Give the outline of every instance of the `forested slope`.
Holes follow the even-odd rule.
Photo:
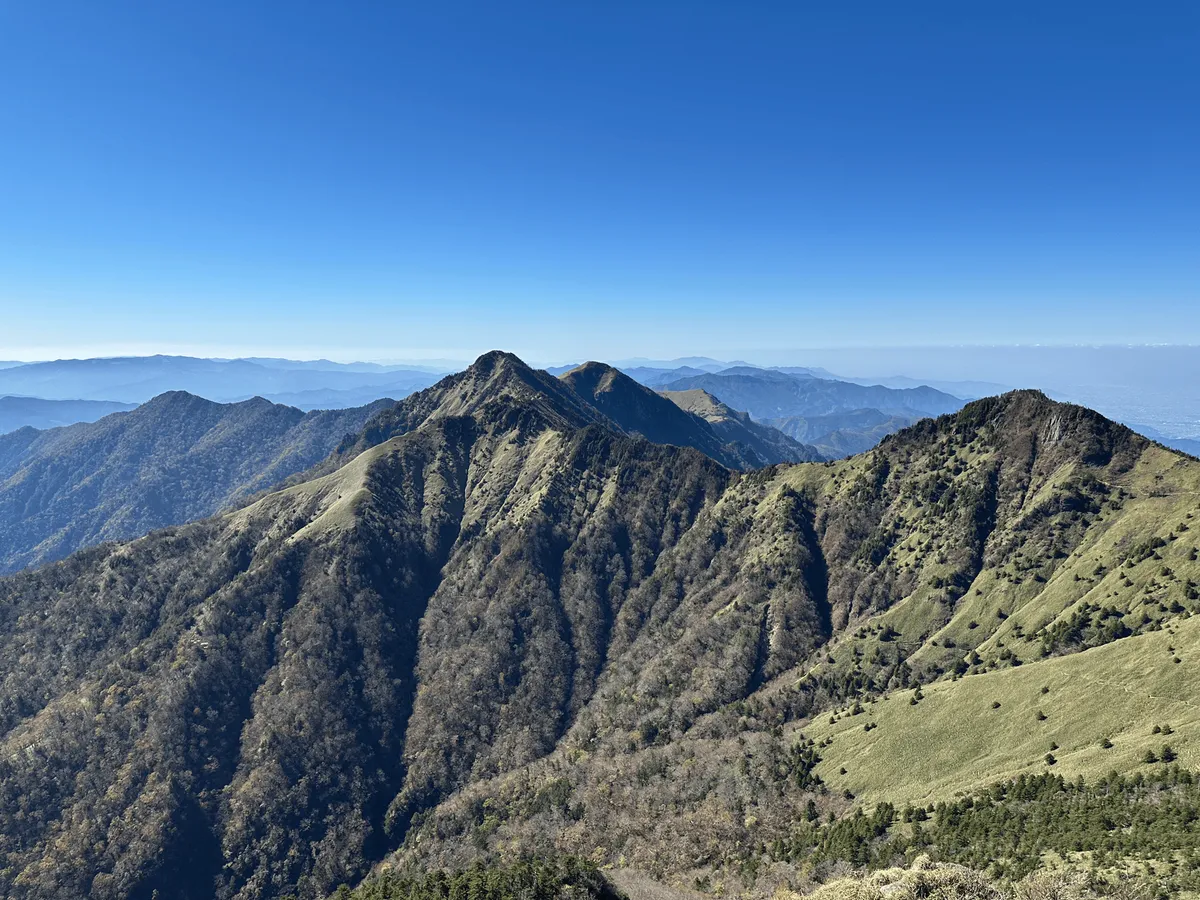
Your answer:
[[[28,428],[0,437],[0,573],[56,559],[99,542],[137,537],[153,529],[206,517],[252,494],[271,487],[325,458],[348,433],[357,433],[367,419],[389,401],[353,409],[306,413],[260,399],[221,405],[182,391],[161,395],[131,411],[107,416],[100,420],[41,432]]]

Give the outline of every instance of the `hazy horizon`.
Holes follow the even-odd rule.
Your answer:
[[[724,364],[742,362],[761,367],[803,367],[821,370],[835,377],[869,383],[891,383],[894,388],[926,384],[966,399],[1018,388],[1036,388],[1056,399],[1085,404],[1117,420],[1142,428],[1146,433],[1180,439],[1200,439],[1200,347],[1189,345],[1011,345],[993,344],[910,347],[836,347],[738,352],[724,355],[694,352],[681,356],[642,357],[617,354],[552,355],[500,346],[485,347],[452,355],[405,355],[399,350],[374,359],[359,357],[340,358],[328,352],[305,357],[258,348],[257,352],[206,355],[201,359],[288,359],[301,362],[323,359],[341,364],[356,363],[417,367],[438,374],[460,370],[485,351],[498,349],[513,352],[538,368],[560,367],[596,360],[624,367],[671,367],[687,361],[705,359]],[[359,399],[373,399],[382,394],[366,392]],[[151,354],[130,357],[118,354],[112,359],[145,358]],[[122,399],[93,393],[86,395],[101,399]],[[167,379],[165,387],[183,387]],[[38,390],[14,392],[33,396]]]
[[[767,349],[743,348],[724,351],[700,348],[676,353],[627,353],[619,351],[600,353],[555,354],[553,348],[526,353],[499,344],[465,348],[356,350],[336,347],[221,347],[186,345],[85,346],[53,348],[0,347],[0,362],[35,363],[72,360],[165,357],[187,357],[216,360],[267,358],[303,362],[327,361],[341,364],[364,363],[384,365],[448,363],[467,364],[493,349],[514,353],[532,364],[555,366],[592,360],[610,362],[621,360],[653,363],[672,362],[690,358],[705,358],[720,362],[743,361],[764,367],[798,365],[792,358],[806,354],[821,356],[832,354],[916,354],[924,351],[997,350],[1059,351],[1074,350],[1200,350],[1200,343],[1178,342],[979,342],[946,343],[813,345]]]

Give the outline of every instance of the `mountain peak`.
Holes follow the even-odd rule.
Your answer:
[[[1019,389],[969,402],[960,411],[949,415],[951,419],[972,424],[1003,420],[1007,421],[1020,420],[1033,421],[1055,416],[1101,423],[1119,429],[1124,428],[1096,411],[1067,402],[1056,401],[1038,389]]]
[[[589,361],[559,376],[559,380],[575,393],[626,429],[651,437],[646,428],[654,428],[655,420],[666,428],[670,428],[668,420],[672,417],[679,418],[680,411],[669,403],[664,403],[657,393],[636,381],[615,368],[604,363]]]
[[[375,415],[357,438],[342,445],[336,455],[320,467],[327,472],[363,450],[419,428],[423,423],[449,417],[468,416],[486,428],[495,423],[507,428],[517,423],[522,430],[550,428],[561,431],[597,424],[625,434],[643,437],[651,442],[693,448],[728,467],[740,469],[757,467],[777,462],[820,459],[815,451],[759,426],[760,434],[720,435],[704,417],[693,414],[610,365],[592,360],[557,376],[532,368],[510,352],[492,351],[479,357],[469,368]],[[738,416],[731,410],[726,410],[730,419]]]
[[[567,383],[580,394],[586,396],[597,393],[613,390],[615,385],[619,385],[624,390],[640,392],[649,390],[616,368],[602,362],[588,361],[559,376],[560,380]]]
[[[172,390],[158,394],[139,407],[145,410],[162,409],[195,405],[218,406],[216,402],[184,390]]]
[[[677,405],[686,410],[701,416],[711,423],[717,420],[729,418],[735,418],[741,420],[749,420],[749,415],[735,410],[723,403],[711,393],[701,388],[693,388],[680,391],[659,391],[661,395],[665,396]]]
[[[1106,465],[1120,457],[1131,464],[1150,442],[1128,428],[1087,407],[1053,400],[1040,390],[1022,389],[970,402],[957,412],[919,422],[885,439],[883,443],[895,446],[948,433],[960,442],[983,436],[1020,454],[1031,453],[1065,459],[1077,459],[1091,465]]]
[[[323,470],[340,464],[363,450],[414,430],[426,422],[461,416],[471,417],[482,423],[520,420],[522,428],[543,426],[563,430],[605,421],[603,415],[577,395],[570,387],[544,371],[534,369],[512,353],[494,350],[480,356],[467,369],[452,375],[376,414],[357,438],[340,446],[335,457],[325,462]]]
[[[502,370],[533,371],[526,363],[513,353],[500,350],[493,350],[480,355],[466,370],[480,376]]]

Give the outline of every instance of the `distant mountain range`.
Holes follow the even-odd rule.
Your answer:
[[[0,434],[27,425],[40,428],[90,421],[169,391],[182,390],[220,402],[235,402],[256,396],[304,410],[354,408],[384,397],[401,398],[431,385],[451,360],[434,365],[398,362],[393,364],[271,358],[215,359],[160,356],[22,363],[0,361]],[[759,367],[705,357],[686,357],[673,360],[628,359],[615,366],[646,387],[678,393],[703,389],[730,409],[749,413],[754,422],[773,426],[828,458],[839,458],[869,449],[883,436],[921,418],[952,410],[968,399],[1007,391],[1004,383],[976,380],[920,380],[906,376],[867,378],[837,375],[820,366]],[[1103,407],[1106,403],[1142,433],[1184,452],[1198,453],[1197,428],[1182,406],[1176,414],[1150,397],[1098,386],[1069,389],[1068,396]],[[555,376],[578,367],[573,365],[548,369]]]
[[[434,383],[440,374],[409,366],[386,367],[363,363],[340,364],[322,360],[307,362],[266,359],[217,360],[167,356],[63,360],[25,364],[0,369],[0,395],[17,395],[55,400],[101,400],[140,404],[162,393],[180,390],[220,402],[237,401],[257,396],[310,409],[332,403],[358,405],[365,399],[373,400],[383,396],[401,397]]]
[[[0,396],[0,435],[27,426],[42,429],[58,427],[79,422],[92,422],[110,413],[132,409],[134,404],[105,401],[77,400],[47,400],[39,398],[14,396]]]
[[[431,385],[438,378],[434,367],[266,358],[222,359],[158,356],[40,362],[0,368],[0,392],[24,395],[30,399],[0,411],[0,433],[26,425],[44,427],[87,421],[169,391],[181,390],[219,402],[234,402],[256,396],[303,410],[355,408],[385,396],[399,399]],[[710,455],[733,467],[812,458],[818,453],[831,459],[869,448],[882,436],[918,418],[957,408],[938,392],[920,386],[907,392],[843,381],[821,368],[766,369],[701,357],[672,360],[624,360],[624,373],[645,386],[679,395],[702,389],[731,411],[749,412],[749,418],[718,413],[709,424],[720,426],[706,437],[676,441],[691,446],[715,440],[758,449],[745,458],[705,449]],[[820,423],[821,416],[863,409],[860,422]],[[749,432],[768,419],[795,440],[789,445],[761,430]],[[673,424],[642,421],[639,432],[671,431]],[[36,398],[61,402],[57,408],[39,408]],[[563,375],[579,366],[549,368],[550,375]],[[801,427],[794,417],[807,419]]]
[[[825,458],[836,459],[869,450],[885,436],[926,417],[933,417],[959,409],[965,401],[931,387],[901,388],[862,385],[831,379],[807,370],[787,371],[740,366],[715,372],[693,373],[672,379],[670,373],[656,370],[648,377],[668,397],[700,390],[722,402],[726,407],[744,411],[761,425],[771,426],[799,442],[813,447]]]
[[[861,453],[873,447],[886,436],[912,424],[921,417],[915,414],[903,415],[886,413],[876,409],[867,408],[826,415],[806,416],[796,415],[765,419],[764,423],[799,441],[812,445],[827,459],[836,459]]]
[[[934,416],[960,409],[964,402],[957,397],[926,387],[900,389],[863,385],[750,367],[735,367],[718,372],[691,376],[672,381],[662,386],[664,390],[680,391],[699,388],[707,391],[731,407],[748,412],[753,417],[760,420],[790,416],[823,416],[863,409],[874,409],[884,413],[911,417]]]
[[[740,360],[730,361],[723,361],[708,357],[700,356],[690,356],[677,358],[669,360],[645,358],[641,357],[610,361],[610,364],[623,370],[640,367],[645,367],[661,369],[673,369],[683,367],[694,368],[703,371],[716,371],[736,366],[748,366],[752,364]]]
[[[671,360],[629,359],[610,363],[645,384],[656,387],[681,378],[739,368],[748,368],[872,386],[899,388],[931,387],[965,400],[995,395],[1012,390],[1013,385],[985,381],[922,379],[901,375],[870,377],[848,376],[834,373],[825,368],[817,366],[758,366],[742,361],[722,361],[706,357],[688,357]],[[559,366],[548,369],[555,375],[566,371],[574,366]]]
[[[1174,438],[1164,434],[1156,428],[1144,424],[1124,423],[1141,434],[1166,446],[1195,457],[1200,457],[1200,439]]]
[[[958,389],[958,394],[902,377],[886,379],[887,384],[840,377],[820,367],[759,367],[740,362],[726,363],[702,356],[670,360],[626,360],[616,364],[626,374],[645,385],[674,397],[700,389],[730,409],[745,412],[755,421],[778,428],[791,437],[815,448],[828,459],[840,458],[869,449],[885,436],[923,417],[939,415],[960,408],[966,399],[1004,392],[1004,385],[976,382],[944,382],[941,387]],[[572,369],[565,366],[548,370],[556,375]]]
[[[880,378],[868,378],[828,375],[827,377],[869,386],[876,385],[902,389],[907,388],[930,387],[966,400],[970,400],[1002,394],[1014,390],[1013,386],[995,382],[962,380],[954,381],[931,379],[918,379],[905,376],[891,376]]]

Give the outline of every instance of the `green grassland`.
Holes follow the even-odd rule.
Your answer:
[[[1200,619],[1193,617],[1156,632],[1131,637],[1084,652],[924,686],[915,705],[916,691],[896,692],[862,706],[859,715],[847,710],[814,721],[805,733],[823,746],[817,772],[831,788],[851,791],[860,801],[925,804],[984,787],[995,781],[1050,769],[1068,778],[1096,780],[1110,771],[1135,772],[1151,752],[1160,757],[1168,745],[1185,768],[1200,768]],[[1047,764],[1046,754],[1054,756],[1053,767]]]
[[[1146,755],[1169,744],[1184,766],[1199,766],[1200,635],[1197,546],[1200,541],[1200,465],[1159,447],[1148,447],[1129,470],[1099,486],[1106,500],[1068,550],[1056,548],[1077,513],[1050,499],[1080,477],[1080,466],[1066,462],[1030,494],[1004,527],[1023,540],[1017,552],[986,559],[960,597],[949,607],[932,599],[939,574],[924,569],[915,590],[879,614],[856,623],[830,646],[825,669],[861,667],[875,655],[899,652],[912,670],[946,669],[940,677],[924,685],[916,705],[912,686],[896,686],[852,716],[849,707],[816,718],[804,731],[825,746],[818,771],[832,788],[847,789],[863,801],[932,802],[1005,778],[1047,769],[1046,754],[1054,755],[1054,772],[1093,779],[1113,770],[1135,771]],[[949,540],[939,534],[923,534],[919,515],[913,515],[915,533],[896,543],[897,565],[909,564],[906,547],[933,545],[936,555]],[[818,491],[839,490],[862,459],[830,467]],[[991,546],[1004,546],[1008,536],[993,532]],[[1171,735],[1153,734],[1154,725],[1171,725]]]

